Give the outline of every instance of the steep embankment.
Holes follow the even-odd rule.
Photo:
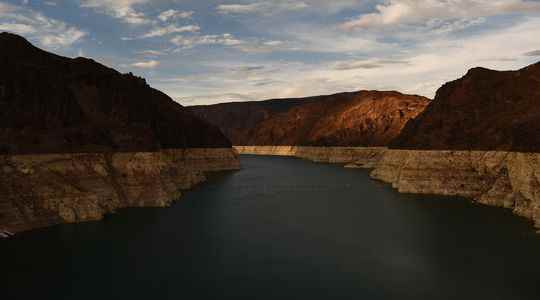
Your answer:
[[[462,78],[446,84],[438,91],[435,99],[418,118],[409,122],[401,134],[391,145],[393,149],[386,152],[372,174],[373,177],[390,183],[402,192],[467,196],[485,204],[510,208],[516,213],[532,219],[540,229],[540,81],[540,64],[535,64],[519,70],[502,72],[478,68],[472,69]]]
[[[231,139],[234,145],[267,146],[286,146],[290,145],[303,146],[385,146],[399,134],[407,121],[417,116],[429,103],[428,99],[420,96],[406,95],[396,92],[362,91],[351,93],[346,93],[300,99],[287,99],[242,103],[231,103],[208,106],[188,107],[191,111],[221,128],[226,135]]]
[[[85,58],[72,59],[58,56],[36,48],[22,37],[6,33],[0,33],[0,229],[15,232],[63,222],[73,222],[98,219],[118,208],[133,206],[165,206],[180,196],[180,191],[204,180],[204,172],[239,168],[237,156],[229,141],[218,128],[196,117],[164,94],[148,86],[144,79],[121,73]]]
[[[438,91],[434,101],[414,120],[408,123],[397,139],[391,144],[391,148],[404,149],[450,150],[491,150],[533,152],[540,152],[540,62],[516,71],[497,71],[480,68],[471,69],[465,76],[455,81],[443,85]]]

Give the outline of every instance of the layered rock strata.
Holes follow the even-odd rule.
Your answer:
[[[386,148],[382,147],[324,147],[289,146],[288,146],[233,146],[240,154],[262,155],[283,156],[291,156],[306,159],[317,162],[334,163],[340,163],[344,164],[351,163],[356,163],[365,167],[373,167],[380,159]]]
[[[102,219],[103,215],[125,207],[166,206],[179,197],[182,190],[203,181],[205,172],[238,169],[239,162],[230,142],[217,127],[196,117],[165,94],[149,86],[144,79],[130,74],[123,74],[90,59],[62,57],[39,49],[22,37],[8,33],[0,33],[0,233],[21,231],[66,222],[77,222]]]
[[[491,151],[425,151],[387,150],[370,175],[374,178],[389,183],[400,192],[405,193],[448,195],[453,195],[466,197],[483,204],[512,209],[514,213],[534,221],[537,228],[540,228],[540,153],[501,152]]]
[[[48,154],[32,155],[0,155],[1,164],[0,189],[0,229],[12,232],[17,232],[56,224],[100,220],[104,215],[125,207],[166,207],[181,196],[182,191],[204,181],[206,172],[239,169],[239,164],[236,151],[230,148],[213,148],[207,149],[166,150],[157,152]]]

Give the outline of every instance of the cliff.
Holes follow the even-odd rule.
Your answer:
[[[286,156],[296,157],[309,160],[316,162],[327,163],[350,164],[350,167],[358,167],[369,168],[373,167],[379,162],[386,150],[384,147],[321,147],[299,146],[234,146],[238,153],[248,155]]]
[[[166,206],[180,197],[181,191],[205,180],[205,172],[238,169],[239,163],[236,151],[230,147],[231,143],[218,128],[198,118],[164,94],[148,86],[144,79],[128,74],[123,74],[86,58],[71,59],[55,55],[36,48],[22,37],[6,33],[0,33],[0,231],[16,232],[66,222],[77,222],[102,219],[103,215],[124,207]]]
[[[466,150],[540,152],[540,93],[540,62],[516,71],[497,71],[480,68],[471,69],[465,76],[455,81],[447,83],[439,89],[433,102],[415,119],[408,122],[403,131],[389,146],[398,149],[450,150]]]
[[[0,179],[0,227],[11,232],[17,232],[56,224],[100,220],[104,215],[125,207],[166,207],[181,196],[182,191],[204,181],[206,172],[238,169],[239,165],[236,152],[229,148],[166,150],[157,152],[50,154],[28,155],[4,155],[0,157],[2,167]]]
[[[512,209],[514,213],[532,220],[540,229],[540,154],[536,153],[503,152],[491,151],[427,151],[387,150],[370,175],[374,178],[389,183],[403,193],[454,195],[466,197],[483,204]]]
[[[89,59],[83,58],[72,59],[58,56],[36,48],[22,37],[6,33],[0,33],[0,152],[5,154],[128,151],[155,151],[163,149],[190,148],[217,148],[230,147],[230,143],[217,127],[209,124],[192,115],[183,107],[164,94],[148,86],[144,79],[128,74],[122,74]]]
[[[362,91],[351,93],[345,93],[300,99],[285,99],[243,103],[231,103],[208,106],[188,107],[192,112],[221,128],[226,135],[230,138],[234,145],[248,145],[285,146],[289,145],[304,146],[385,146],[399,134],[407,121],[416,117],[429,103],[429,99],[418,96],[406,95],[396,92]]]

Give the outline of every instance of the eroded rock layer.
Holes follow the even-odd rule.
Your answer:
[[[291,156],[306,159],[317,162],[334,163],[341,163],[343,164],[354,163],[358,166],[361,166],[366,168],[373,167],[380,160],[386,149],[383,147],[310,147],[303,146],[233,146],[240,154],[259,155],[282,156]]]
[[[389,183],[401,192],[406,193],[448,195],[454,195],[467,197],[483,204],[508,208],[513,210],[517,214],[533,220],[540,229],[540,153],[501,152],[491,151],[423,151],[387,150],[370,175],[374,178]]]
[[[1,164],[0,175],[0,229],[15,232],[57,224],[98,220],[120,208],[133,207],[166,207],[181,196],[181,191],[189,188],[205,180],[205,172],[239,169],[239,164],[236,151],[230,148],[208,148],[202,149],[168,150],[156,152],[109,153],[42,154],[38,155],[0,155]]]
[[[217,127],[196,117],[166,95],[150,87],[144,79],[130,74],[122,74],[90,59],[61,57],[35,47],[22,37],[7,33],[0,33],[0,233],[4,231],[17,232],[64,222],[77,222],[102,219],[103,215],[125,207],[166,206],[180,197],[180,191],[203,181],[205,172],[238,169],[238,158],[229,141]]]

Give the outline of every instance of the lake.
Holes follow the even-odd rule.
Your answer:
[[[292,158],[241,156],[242,170],[212,175],[206,183],[187,193],[170,209],[126,209],[99,222],[61,225],[20,234],[13,239],[0,241],[2,299],[244,299],[536,299],[540,299],[540,237],[528,221],[513,215],[507,210],[476,205],[462,198],[399,194],[388,185],[371,180],[367,171],[343,168],[337,165],[319,164]]]

